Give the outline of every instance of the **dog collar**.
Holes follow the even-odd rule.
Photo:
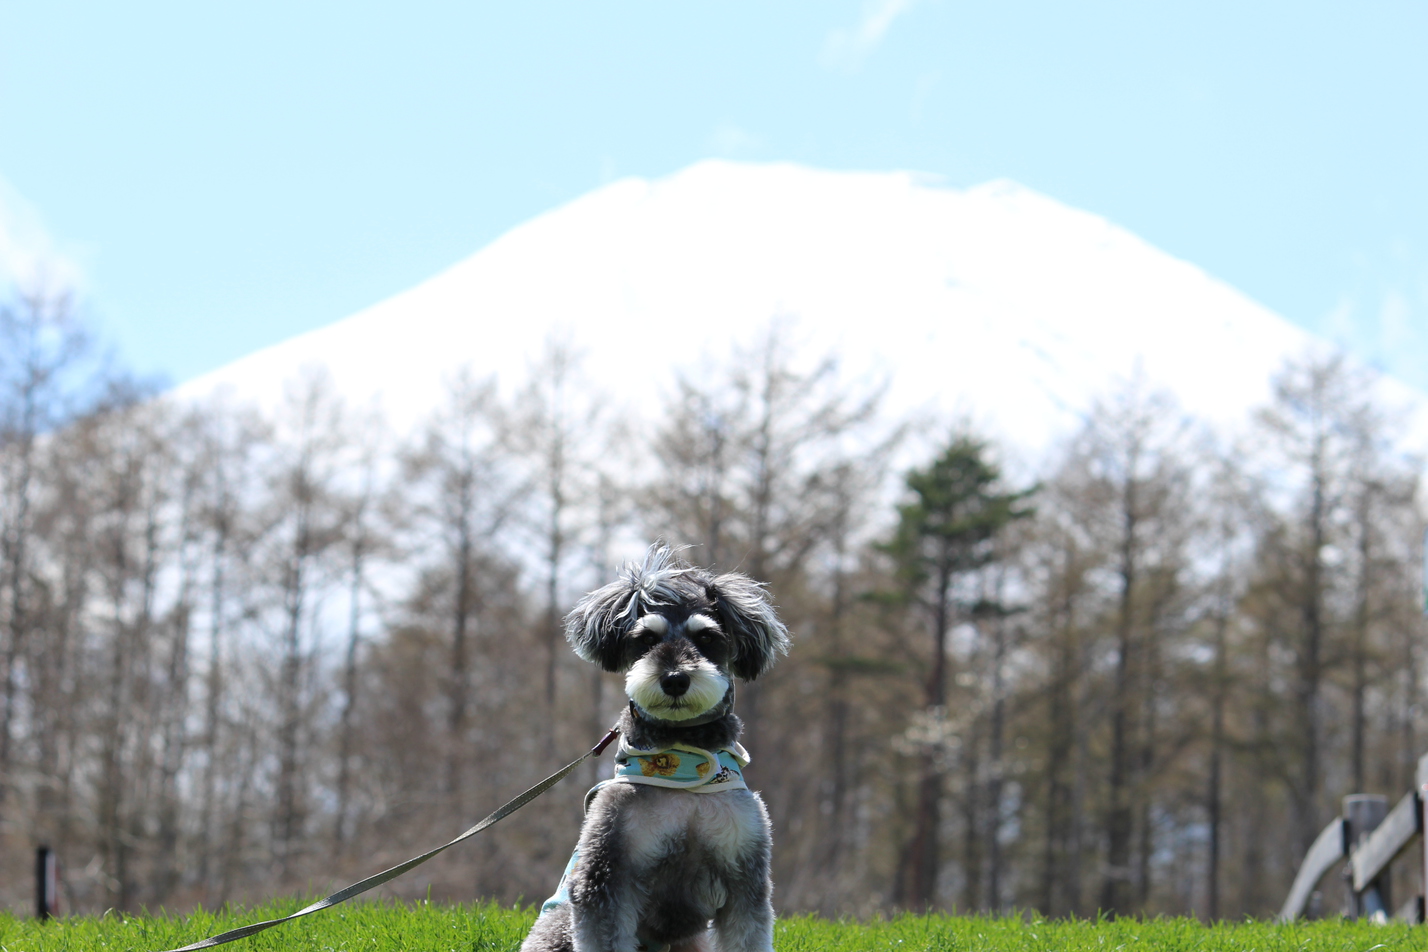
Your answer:
[[[734,682],[730,680],[728,689],[719,703],[709,710],[693,718],[682,720],[672,720],[658,717],[644,709],[631,698],[630,709],[634,716],[643,720],[673,727],[687,727],[700,726],[720,719],[732,712],[734,706],[735,694]]]

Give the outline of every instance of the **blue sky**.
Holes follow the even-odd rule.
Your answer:
[[[310,3],[0,2],[0,230],[8,229],[11,253],[45,247],[71,263],[89,312],[131,366],[178,382],[295,333],[336,320],[436,273],[528,218],[622,175],[664,175],[706,156],[795,161],[833,169],[919,169],[959,186],[1007,177],[1123,225],[1164,250],[1194,262],[1299,324],[1339,338],[1367,358],[1428,389],[1428,3],[969,3],[940,0],[831,0],[761,3]]]

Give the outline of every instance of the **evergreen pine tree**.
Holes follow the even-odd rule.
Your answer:
[[[988,444],[968,434],[959,434],[926,469],[914,469],[905,478],[912,500],[899,507],[899,523],[891,539],[879,548],[893,560],[898,587],[897,600],[923,614],[932,638],[930,668],[924,687],[928,717],[940,722],[947,698],[947,638],[957,620],[1001,613],[1003,607],[967,596],[959,599],[958,583],[990,565],[998,557],[994,539],[1010,522],[1033,515],[1027,499],[1036,490],[1006,491],[999,467],[988,458]],[[897,890],[901,904],[917,909],[927,908],[935,898],[939,863],[938,834],[942,780],[934,744],[928,743],[921,752],[914,832],[904,851]]]

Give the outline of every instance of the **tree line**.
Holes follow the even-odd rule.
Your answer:
[[[623,419],[584,377],[577,344],[555,338],[518,381],[457,374],[416,432],[392,434],[375,410],[347,404],[319,367],[290,382],[281,404],[262,412],[223,395],[184,401],[129,380],[94,355],[66,297],[14,293],[0,315],[0,902],[25,909],[34,847],[57,850],[66,910],[174,908],[267,898],[346,882],[444,841],[596,740],[624,704],[620,680],[576,661],[559,634],[572,602],[655,538],[689,546],[689,559],[766,581],[796,639],[789,658],[738,695],[756,785],[776,825],[774,875],[779,908],[859,915],[914,909],[1267,916],[1279,907],[1303,852],[1346,793],[1404,791],[1423,743],[1419,472],[1369,374],[1336,354],[1309,354],[1286,362],[1236,440],[1208,432],[1138,376],[1109,386],[1073,435],[1030,465],[965,425],[889,420],[877,386],[841,376],[836,359],[809,354],[786,322],[674,384],[654,418]],[[552,890],[578,830],[583,789],[602,773],[598,762],[582,777],[385,890],[392,896],[538,902]]]

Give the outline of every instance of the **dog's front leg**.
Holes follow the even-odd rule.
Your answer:
[[[636,903],[631,899],[629,886],[611,883],[608,889],[603,888],[586,893],[584,902],[572,900],[574,952],[635,952],[638,948]]]
[[[612,904],[598,904],[583,908],[579,905],[572,905],[574,952],[635,952],[639,948],[636,936],[635,917],[622,915],[620,900],[616,899]]]
[[[774,916],[771,898],[772,888],[769,876],[770,856],[769,844],[765,840],[726,876],[727,901],[716,913],[712,923],[717,952],[771,952]]]
[[[574,952],[635,952],[638,944],[636,937],[642,896],[637,892],[629,858],[624,847],[623,809],[635,791],[630,785],[613,785],[602,790],[591,803],[579,842],[580,860],[570,880]]]

